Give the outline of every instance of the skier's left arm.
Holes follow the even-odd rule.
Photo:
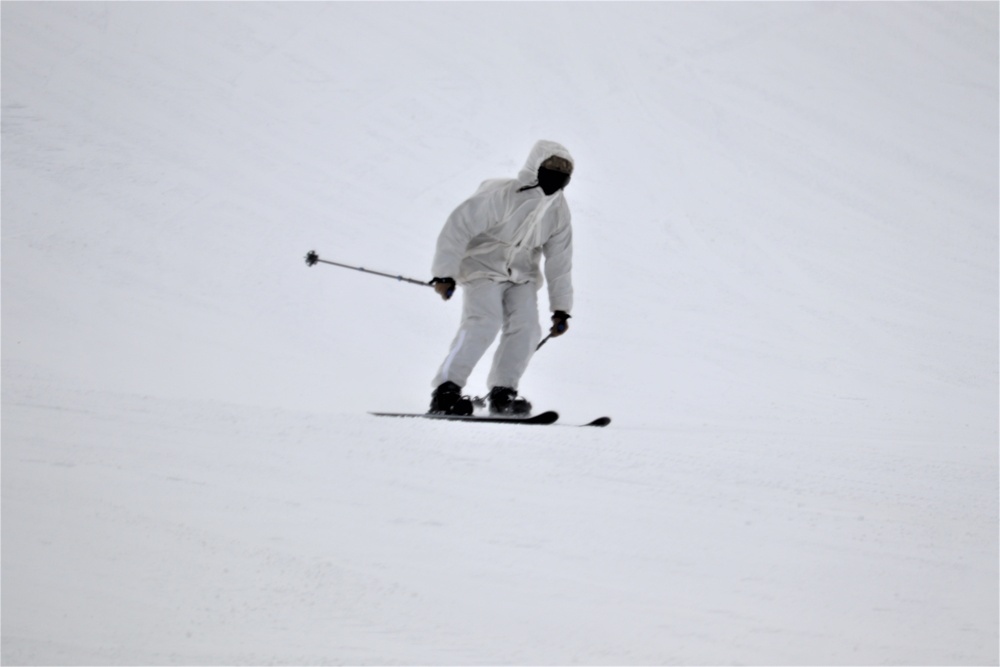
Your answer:
[[[555,232],[542,247],[545,262],[544,271],[548,287],[550,311],[564,313],[567,319],[573,305],[573,292],[571,275],[572,269],[572,231],[570,215],[567,207],[557,212],[560,216]]]

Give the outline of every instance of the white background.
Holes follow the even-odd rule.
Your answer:
[[[180,663],[996,664],[998,660],[998,12],[997,3],[196,3],[4,3],[2,7],[2,657],[5,664]],[[578,162],[567,196],[574,214],[576,304],[570,332],[539,351],[520,388],[538,408],[558,410],[568,425],[611,414],[610,429],[525,428],[376,419],[367,410],[423,410],[461,309],[425,288],[302,261],[311,249],[330,259],[427,280],[436,236],[447,214],[486,178],[515,176],[535,139],[564,142]],[[484,393],[486,362],[466,390]]]

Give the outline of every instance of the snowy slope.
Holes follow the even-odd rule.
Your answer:
[[[150,663],[847,663],[996,664],[998,635],[998,9],[996,3],[7,3],[2,4],[2,660],[9,664]],[[305,252],[426,279],[435,237],[447,213],[485,178],[513,175],[539,137],[563,141],[579,162],[568,195],[574,213],[577,303],[571,333],[541,350],[523,382],[524,394],[572,422],[612,413],[607,431],[377,421],[367,409],[425,409],[431,378],[452,335],[460,309],[423,288],[302,262]],[[468,390],[483,392],[484,368]]]

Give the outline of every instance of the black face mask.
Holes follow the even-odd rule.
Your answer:
[[[549,169],[541,166],[538,171],[538,175],[539,185],[546,195],[552,195],[565,187],[570,180],[570,174],[560,171]]]

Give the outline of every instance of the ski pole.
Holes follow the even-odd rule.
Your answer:
[[[554,324],[553,329],[551,329],[549,334],[543,338],[537,346],[535,351],[537,352],[551,338],[555,335],[560,335],[565,332],[567,327],[565,320],[565,318],[557,324]],[[566,319],[568,319],[569,315],[565,315]],[[555,321],[555,314],[553,317]]]
[[[361,267],[353,266],[320,258],[315,251],[310,251],[305,258],[306,264],[311,267],[318,263],[322,263],[349,269],[360,271],[366,273],[394,279],[400,282],[406,282],[418,285],[428,286],[432,286],[429,282],[372,270]]]
[[[377,271],[370,270],[363,267],[358,267],[320,258],[315,251],[309,251],[305,258],[306,264],[311,267],[318,263],[322,263],[344,268],[355,270],[392,279],[403,282],[407,282],[418,285],[433,287],[433,283]],[[551,332],[537,345],[536,351],[540,349],[552,336]]]

